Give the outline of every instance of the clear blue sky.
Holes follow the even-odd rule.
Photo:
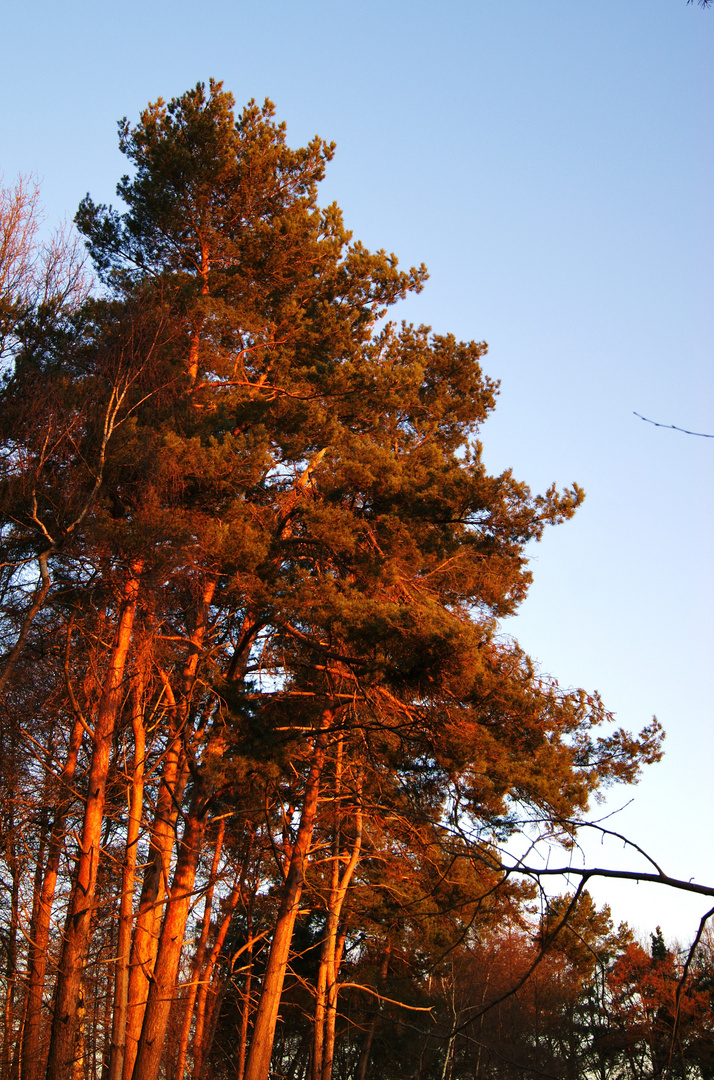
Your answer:
[[[714,390],[712,294],[714,14],[676,0],[477,0],[432,3],[396,0],[262,0],[74,2],[3,4],[3,88],[0,100],[0,169],[9,183],[20,170],[40,176],[49,222],[72,215],[85,192],[109,202],[125,164],[116,147],[116,119],[135,118],[148,100],[170,97],[211,76],[222,79],[240,104],[251,97],[273,99],[295,146],[317,133],[338,143],[322,199],[339,201],[356,236],[372,247],[386,247],[408,264],[426,261],[432,277],[423,294],[403,307],[404,317],[491,344],[487,370],[503,382],[499,408],[482,432],[486,461],[494,471],[509,466],[536,489],[578,480],[589,496],[575,521],[552,532],[533,552],[534,586],[520,616],[505,627],[563,684],[598,689],[623,726],[639,729],[655,712],[668,730],[667,757],[630,794],[618,790],[606,809],[635,800],[612,824],[647,848],[670,873],[714,883],[713,578],[712,565],[714,442],[650,427],[632,413],[714,434]],[[593,888],[597,900],[611,899],[615,914],[648,931],[660,922],[667,936],[689,937],[704,905],[641,886],[619,889]],[[587,851],[590,858],[617,864],[622,855],[613,844]]]

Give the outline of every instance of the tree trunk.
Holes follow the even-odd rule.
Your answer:
[[[337,981],[347,930],[343,930],[336,942],[331,962],[327,992],[325,1023],[325,1031],[322,1070],[322,1080],[332,1080],[335,1044],[337,1008],[339,985]]]
[[[244,1080],[268,1080],[273,1043],[283,986],[288,963],[294,926],[298,911],[317,811],[321,779],[327,743],[327,736],[325,730],[332,718],[332,711],[326,710],[323,714],[315,742],[312,762],[307,782],[303,809],[295,843],[293,847],[268,961],[263,980]]]
[[[121,702],[123,680],[132,633],[139,587],[141,564],[137,562],[132,567],[131,575],[126,582],[107,674],[97,711],[93,738],[94,746],[89,771],[82,838],[79,853],[76,878],[69,903],[55,999],[47,1074],[47,1080],[69,1080],[74,1059],[82,976],[86,959],[99,863],[106,787],[114,729]]]
[[[22,650],[34,620],[44,603],[51,584],[47,561],[49,555],[53,549],[52,547],[38,556],[38,561],[40,573],[40,581],[34,595],[30,606],[23,621],[15,644],[8,655],[4,668],[0,676],[0,691],[1,693],[12,672],[15,664]]]
[[[112,1021],[112,1040],[108,1080],[121,1080],[125,1055],[128,1006],[129,974],[133,913],[133,903],[137,850],[142,815],[145,753],[145,736],[143,710],[144,702],[144,681],[143,672],[140,667],[133,690],[132,722],[134,745],[134,758],[129,797],[129,813],[127,827],[126,849],[122,880],[114,993],[114,1007]]]
[[[84,1074],[85,1041],[86,1023],[86,1007],[83,993],[80,986],[79,996],[77,1006],[76,1028],[74,1040],[74,1044],[73,1059],[71,1069],[71,1080],[83,1080]]]

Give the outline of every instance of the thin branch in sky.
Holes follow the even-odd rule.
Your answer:
[[[644,421],[658,427],[672,429],[693,436],[708,438],[714,438],[714,434],[696,432],[676,426],[672,424],[663,424],[647,418],[634,411],[634,414]],[[706,3],[711,3],[713,0],[706,0]]]

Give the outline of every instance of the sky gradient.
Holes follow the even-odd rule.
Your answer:
[[[73,215],[84,193],[109,203],[126,164],[117,149],[116,121],[126,114],[133,121],[149,100],[177,95],[200,80],[222,79],[239,104],[270,96],[294,146],[317,134],[338,143],[320,201],[338,201],[356,238],[397,254],[403,266],[425,261],[432,275],[423,293],[402,305],[396,315],[463,338],[489,341],[486,371],[502,381],[498,409],[482,430],[485,461],[495,472],[509,467],[536,490],[577,481],[589,495],[575,520],[550,532],[532,552],[534,584],[520,615],[503,626],[563,685],[598,690],[623,727],[638,729],[655,713],[667,729],[666,756],[632,791],[617,789],[594,817],[634,802],[610,821],[674,875],[714,884],[714,749],[712,720],[714,441],[653,427],[632,413],[714,434],[714,320],[712,315],[714,14],[679,0],[446,0],[442,3],[334,0],[193,3],[159,0],[59,4],[30,0],[3,8],[4,59],[0,122],[0,170],[9,184],[20,171],[40,178],[48,224]],[[666,937],[690,938],[707,902],[645,887],[607,884],[591,888],[595,898],[645,932],[661,924]],[[634,868],[637,860],[613,842],[586,846],[587,860]]]

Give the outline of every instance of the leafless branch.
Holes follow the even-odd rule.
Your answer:
[[[679,427],[673,424],[665,424],[649,419],[634,411],[633,414],[644,421],[653,425],[653,426],[675,430],[692,436],[708,438],[714,438],[714,434],[696,432]]]

